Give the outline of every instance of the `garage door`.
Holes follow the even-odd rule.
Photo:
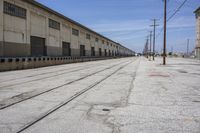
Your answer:
[[[45,39],[46,38],[35,37],[37,36],[31,36],[31,56],[46,56]]]
[[[102,52],[100,47],[99,50],[99,56],[102,56]]]
[[[80,56],[85,56],[85,46],[84,45],[80,45]]]
[[[63,50],[63,56],[71,56],[71,52],[70,43],[66,42],[64,42],[62,43],[63,47],[62,46]]]
[[[95,56],[95,48],[93,47],[91,47],[91,56]]]
[[[104,53],[104,55],[107,56],[107,50],[105,48]]]

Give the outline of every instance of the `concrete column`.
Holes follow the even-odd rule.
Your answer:
[[[49,24],[49,19],[50,18],[46,17],[46,22],[45,26],[46,32],[45,42],[46,50],[46,55],[49,56],[49,52],[47,47],[49,46],[49,27],[48,22]]]
[[[63,29],[62,25],[62,21],[59,21],[60,25],[59,38],[59,49],[58,53],[59,51],[58,55],[62,56],[63,55],[62,52],[62,40],[63,42],[62,37],[62,29],[63,31],[62,27]]]
[[[78,37],[73,35],[72,34],[72,27],[73,27],[71,23],[71,30],[70,28],[71,32],[70,31],[71,39],[71,55],[74,56],[80,56],[79,47],[80,49],[80,44],[81,42],[79,40],[80,36],[80,29],[79,29],[76,27],[74,27],[74,28],[79,30],[79,36]]]
[[[31,54],[31,47],[30,43],[31,29],[31,19],[30,21],[31,18],[30,11],[31,10],[27,9],[27,13],[26,24],[26,39],[27,51],[27,55],[30,56]]]
[[[69,31],[70,35],[69,33],[70,38],[69,42],[70,42],[71,56],[73,56],[73,48],[72,44],[73,46],[72,41],[72,27],[69,22]]]
[[[3,34],[3,24],[4,20],[3,13],[3,2],[4,1],[0,0],[0,56],[3,56],[3,39],[4,41],[3,37],[4,39]]]

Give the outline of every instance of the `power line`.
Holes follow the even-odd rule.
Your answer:
[[[149,39],[150,43],[150,54],[149,52],[150,56],[150,60],[151,60],[152,50],[152,31],[150,31],[150,36],[149,34],[150,41]]]
[[[167,14],[169,14],[173,11],[175,11],[173,9],[169,9],[167,12]],[[164,16],[164,14],[163,14],[159,17],[158,21],[160,21]],[[163,0],[163,1],[164,1],[165,0]]]
[[[167,20],[167,22],[175,16],[178,11],[180,11],[180,10],[188,0],[184,0],[183,2],[176,10]]]
[[[182,3],[175,11],[167,20],[167,22],[173,18],[178,12],[179,10],[180,12],[180,10],[185,4],[188,0],[184,0]],[[161,34],[164,28],[164,26],[163,26],[159,33],[158,33],[156,37],[159,37]]]

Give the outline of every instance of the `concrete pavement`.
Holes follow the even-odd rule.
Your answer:
[[[183,133],[200,133],[200,62],[196,60],[173,58],[168,59],[168,65],[164,66],[160,65],[162,59],[157,59],[154,63],[142,57],[140,58],[130,58],[74,64],[20,71],[0,73],[0,104],[6,104],[13,103],[12,98],[23,93],[29,94],[14,100],[19,100],[37,94],[55,87],[60,86],[59,88],[32,98],[20,102],[6,108],[0,110],[0,131],[4,133],[16,132],[42,116],[47,112],[56,106],[89,86],[93,86],[90,90],[82,94],[71,101],[54,112],[41,119],[26,129],[21,132],[30,133],[109,133],[136,133],[140,132],[149,133],[161,132],[166,133]],[[88,74],[92,75],[80,80],[76,79],[87,76]],[[75,80],[77,81],[70,84],[65,84]],[[45,78],[42,80],[36,80],[41,78]]]

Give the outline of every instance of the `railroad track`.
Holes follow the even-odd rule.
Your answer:
[[[47,74],[59,72],[67,70],[72,69],[72,67],[70,68],[58,70],[47,72],[37,74],[27,75],[29,76],[20,77],[20,79],[24,79],[32,77],[34,77]],[[11,79],[0,81],[0,83],[4,83],[5,82],[19,80],[17,78],[13,78]],[[84,67],[92,66],[91,67],[96,65],[97,64],[91,65],[92,64],[88,65],[85,66],[84,64],[84,66],[82,65],[74,68],[78,70],[77,68]],[[100,65],[104,65],[104,63],[99,63]],[[36,72],[39,70],[35,70]],[[53,67],[52,69],[54,69]]]
[[[128,62],[126,61],[122,62],[121,62],[105,68],[95,72],[79,78],[77,79],[66,83],[50,89],[43,91],[45,90],[37,91],[38,90],[23,93],[19,95],[14,96],[8,99],[6,99],[2,101],[0,101],[0,110],[2,110],[14,105],[30,99],[41,95],[52,91],[60,88],[71,84],[79,81],[94,75],[95,74],[102,72],[106,70],[111,69],[114,67],[118,66],[120,64]]]
[[[71,69],[72,68],[69,68],[67,69],[58,70],[54,71],[46,72],[38,74],[29,75],[29,76],[20,77],[20,79],[24,79],[38,76],[43,75],[49,74],[53,73],[60,72]],[[19,80],[15,78],[13,78],[11,79],[0,81],[0,83],[4,83],[5,82]],[[79,68],[82,66],[79,66],[74,69]]]
[[[62,107],[66,105],[78,97],[82,95],[93,88],[107,79],[116,73],[120,70],[127,66],[128,65],[134,61],[130,61],[130,62],[127,63],[127,62],[123,65],[118,68],[118,69],[111,73],[106,76],[98,81],[97,81],[86,88],[78,92],[74,95],[64,101],[60,102],[61,103],[57,105],[52,108],[46,112],[42,114],[37,118],[29,123],[28,123],[25,125],[15,133],[20,133],[24,131],[32,126],[41,120],[45,118],[56,111]]]
[[[92,65],[84,66],[84,68],[80,68],[79,67],[81,66],[78,67],[76,67],[80,69],[78,69],[72,70],[58,74],[53,74],[55,75],[43,77],[31,80],[17,83],[9,85],[1,86],[0,85],[0,89],[3,88],[11,87],[14,86],[28,83],[36,81],[43,80],[54,77],[59,76],[70,73],[80,71],[86,69],[91,68],[97,65],[98,64],[96,64]],[[58,70],[60,71],[49,72],[41,74],[35,75],[36,76],[47,74],[53,73],[61,71],[65,71],[63,70]],[[100,63],[100,65],[104,65],[106,63]],[[19,79],[14,78],[16,79],[10,80],[9,81],[17,80]],[[31,76],[27,76],[26,78],[25,76],[24,79],[29,77]],[[68,69],[64,69],[66,70],[70,69],[69,67]],[[23,79],[23,78],[19,78],[22,79]]]

